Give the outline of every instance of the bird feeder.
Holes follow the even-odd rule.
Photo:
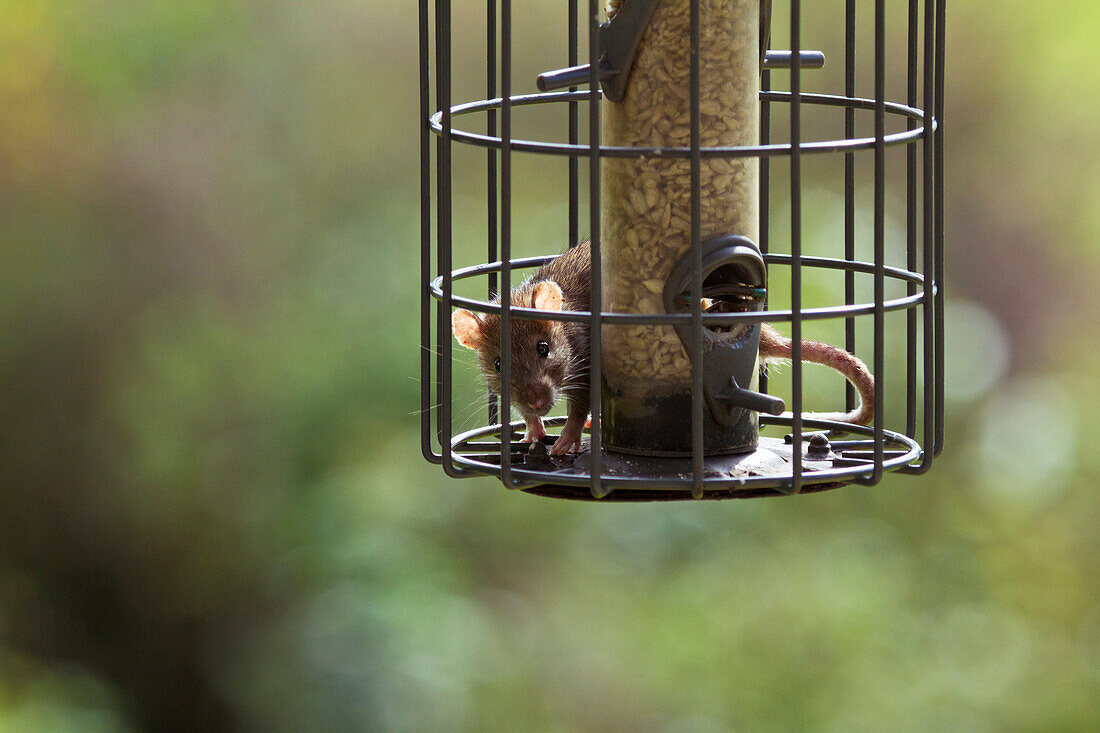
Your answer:
[[[454,43],[450,0],[420,0],[421,161],[421,423],[423,456],[455,477],[495,475],[508,487],[561,498],[631,501],[769,496],[819,491],[850,483],[877,484],[886,472],[927,472],[943,443],[943,158],[944,0],[908,0],[903,49],[887,47],[887,0],[875,0],[872,24],[848,0],[831,16],[844,43],[842,90],[805,93],[803,80],[825,66],[825,53],[803,48],[804,26],[800,0],[774,9],[770,0],[568,0],[561,55],[568,65],[530,79],[513,79],[514,38],[511,0],[485,0],[486,95],[482,100],[454,100]],[[482,427],[458,430],[455,423],[454,348],[449,316],[456,307],[501,317],[501,360],[510,361],[512,324],[522,319],[573,321],[589,328],[592,421],[581,453],[552,457],[543,445],[520,442],[522,423],[510,421],[510,369]],[[491,297],[520,283],[525,270],[550,261],[556,252],[533,258],[512,257],[513,159],[517,156],[557,156],[567,159],[568,220],[562,227],[562,243],[579,244],[582,212],[586,205],[592,251],[590,309],[542,312]],[[844,321],[844,350],[855,353],[858,323],[874,336],[865,359],[875,379],[872,426],[808,417],[803,392],[803,323],[824,318]],[[484,263],[454,268],[455,144],[485,149],[488,232]],[[827,252],[802,253],[803,157],[830,156],[843,171],[844,231]],[[759,358],[761,327],[767,322],[788,330],[792,339],[789,402],[768,393]],[[512,134],[514,109],[523,106],[539,112],[561,105],[569,113],[559,141],[518,138]],[[802,277],[813,270],[844,273],[844,301],[804,304]],[[905,261],[888,261],[886,193],[906,200]],[[802,112],[825,108],[842,111],[843,130],[825,138],[806,135]],[[905,369],[887,367],[888,312],[904,311]],[[873,212],[871,258],[856,258],[856,208]],[[886,99],[886,69],[905,68],[908,94],[904,102]],[[772,13],[789,12],[787,49],[772,49]],[[485,299],[456,295],[456,281],[485,280]],[[782,196],[790,221],[781,241],[773,232],[776,198]],[[905,170],[887,174],[887,150],[905,148]],[[785,309],[769,309],[775,280],[783,282]],[[857,183],[857,161],[872,161],[873,173]],[[836,398],[851,410],[857,397],[850,386]],[[871,134],[856,135],[859,117],[868,118]],[[872,82],[873,94],[857,95],[857,81]],[[856,37],[870,52],[857,64]],[[858,281],[874,296],[856,299]],[[760,427],[776,426],[779,436],[764,436]],[[546,420],[551,433],[565,418]]]

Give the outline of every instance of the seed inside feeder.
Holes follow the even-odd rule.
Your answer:
[[[689,159],[604,159],[603,163],[602,200],[603,284],[606,310],[633,313],[663,313],[660,294],[671,268],[691,247],[691,165]],[[604,104],[603,139],[612,146],[686,147],[690,145],[690,6],[688,0],[666,0],[659,4],[638,48],[623,102]],[[759,0],[700,0],[700,143],[704,148],[756,145],[759,137]],[[605,385],[612,393],[635,398],[690,390],[691,363],[671,326],[603,327]],[[704,241],[715,235],[732,233],[758,240],[758,162],[756,158],[727,159],[703,158],[700,168],[701,235]],[[608,15],[613,17],[622,0],[608,0]]]

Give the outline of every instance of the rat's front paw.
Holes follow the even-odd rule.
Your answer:
[[[534,442],[541,442],[546,436],[546,431],[540,418],[526,421],[527,429],[523,438],[523,442],[529,443]]]
[[[581,444],[582,430],[572,430],[567,426],[562,432],[560,436],[549,451],[551,455],[562,455],[567,453],[578,452],[581,450]]]

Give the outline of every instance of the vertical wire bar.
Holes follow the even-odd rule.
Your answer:
[[[801,83],[800,64],[792,63],[790,75],[791,97],[790,121],[791,153],[790,163],[791,173],[790,189],[791,203],[791,266],[792,354],[792,468],[791,493],[801,492],[803,474],[802,445],[803,366],[802,361],[802,292],[801,232],[802,226],[801,167]],[[791,0],[790,15],[790,39],[792,58],[798,60],[801,50],[801,15],[800,0]]]
[[[441,23],[441,10],[444,0],[435,0],[435,45],[436,49],[435,78],[435,88],[436,104],[443,113],[442,122],[443,128],[436,142],[436,265],[438,273],[444,276],[444,296],[446,296],[446,272],[443,267],[442,239],[444,235],[444,220],[443,216],[444,202],[443,192],[444,184],[442,175],[444,143],[446,139],[446,124],[449,120],[448,106],[444,104],[442,95],[443,85],[443,43]],[[441,445],[441,454],[445,459],[450,453],[442,448],[444,427],[442,418],[443,400],[443,383],[442,374],[444,358],[445,339],[439,328],[444,324],[444,306],[442,301],[436,310],[437,328],[435,349],[436,359],[436,403],[438,414],[436,427],[437,439]]]
[[[855,154],[850,152],[845,154],[845,200],[844,209],[845,243],[845,259],[850,262],[856,260],[855,243]],[[855,98],[856,66],[856,0],[846,0],[845,95],[849,100]],[[848,351],[854,354],[856,349],[856,322],[854,317],[846,317],[845,322],[845,344]],[[855,303],[855,272],[846,269],[844,276],[845,284],[845,304],[849,306]],[[850,140],[855,138],[855,109],[850,105],[845,106],[845,139]],[[846,410],[850,412],[855,408],[857,396],[855,388],[846,379],[845,394]]]
[[[945,302],[944,279],[944,133],[943,124],[945,68],[945,32],[946,0],[936,0],[936,39],[935,108],[934,115],[938,126],[934,136],[935,147],[935,278],[937,290],[935,301],[935,360],[936,368],[935,391],[936,436],[933,454],[938,456],[943,446],[945,423],[944,406],[944,312]]]
[[[435,453],[432,443],[431,417],[434,411],[431,401],[431,363],[432,355],[431,316],[432,302],[428,288],[431,277],[431,135],[428,121],[431,111],[430,105],[429,40],[429,17],[428,0],[419,0],[419,72],[420,94],[420,168],[421,217],[420,221],[421,239],[420,281],[420,401],[421,447],[424,458],[432,463],[440,463],[441,455]]]
[[[690,134],[691,158],[690,162],[691,208],[692,294],[692,404],[692,496],[697,499],[702,498],[704,491],[704,416],[702,331],[701,308],[702,286],[701,197],[701,182],[700,51],[700,16],[698,0],[690,0]]]
[[[914,472],[923,473],[930,469],[932,461],[935,423],[934,322],[934,178],[933,110],[934,106],[934,3],[930,0],[925,0],[924,10],[923,109],[923,133],[921,139],[923,164],[922,172],[922,274],[924,278],[922,306],[923,370],[923,395],[922,460]]]
[[[512,47],[511,20],[511,0],[501,0],[500,16],[501,22],[501,104],[500,209],[501,288],[501,409],[501,480],[510,489],[516,487],[511,474],[511,448],[512,438],[511,415],[512,362],[511,292],[512,284],[511,261],[511,198],[512,179],[511,150],[511,69]]]
[[[906,311],[906,436],[915,437],[916,429],[917,374],[917,311],[911,308]],[[918,224],[917,203],[917,150],[915,141],[906,145],[907,256],[906,267],[911,272],[917,269],[917,228]],[[912,108],[917,107],[918,83],[918,56],[919,0],[909,0],[908,31],[907,104]],[[917,284],[907,281],[907,295],[914,295],[917,291]],[[918,121],[907,116],[907,130],[915,129]]]
[[[437,0],[436,8],[437,74],[437,101],[442,111],[442,128],[438,146],[438,169],[437,173],[438,205],[437,219],[439,268],[443,278],[442,305],[438,312],[438,341],[440,360],[439,368],[440,438],[443,466],[446,473],[452,476],[463,475],[453,464],[451,448],[453,410],[452,343],[450,336],[449,322],[452,306],[453,285],[452,276],[452,172],[451,145],[452,118],[451,109],[451,21],[449,0]]]
[[[875,381],[874,466],[871,483],[879,483],[884,469],[884,420],[885,326],[885,153],[885,0],[875,0],[875,107],[874,204],[875,208],[874,235],[874,289],[875,293],[874,324],[874,375]]]
[[[760,181],[760,208],[759,231],[761,253],[766,255],[769,251],[770,241],[769,221],[770,217],[770,157],[763,156],[759,159]],[[771,140],[771,107],[769,102],[761,101],[761,118],[760,141],[761,145],[769,145]],[[767,70],[761,70],[761,90],[766,93],[771,90],[771,72]],[[768,376],[766,370],[761,369],[759,380],[759,392],[768,393]],[[765,301],[765,310],[768,302]]]
[[[603,487],[601,480],[602,466],[601,446],[602,358],[602,265],[600,228],[601,224],[600,177],[600,90],[598,71],[600,53],[599,40],[599,0],[589,0],[589,62],[590,66],[589,87],[589,197],[591,240],[590,355],[590,394],[591,416],[590,447],[590,493],[595,498],[602,498],[610,492]]]
[[[498,255],[498,231],[497,150],[490,146],[487,150],[487,223],[488,232],[487,263],[496,262]],[[494,99],[496,95],[496,0],[486,0],[486,99]],[[488,410],[489,424],[496,424],[499,419],[499,407],[496,397],[490,392],[488,396]],[[487,112],[487,136],[494,137],[497,133],[497,111],[490,108]],[[490,272],[488,278],[487,293],[490,299],[498,292],[498,276],[496,272]]]
[[[568,189],[569,204],[568,243],[571,248],[579,243],[579,159],[571,154],[568,159]],[[573,68],[579,64],[579,24],[577,0],[568,0],[568,65]],[[568,137],[570,145],[576,145],[579,140],[579,106],[577,101],[570,101],[568,105],[569,122]],[[569,88],[569,92],[575,92],[578,88],[574,86]]]

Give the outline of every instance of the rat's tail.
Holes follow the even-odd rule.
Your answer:
[[[804,339],[801,343],[802,361],[817,363],[834,369],[842,374],[858,391],[861,403],[850,413],[806,413],[805,417],[864,425],[870,424],[874,417],[875,386],[873,376],[863,361],[843,349],[824,343]],[[762,324],[760,339],[760,352],[762,363],[772,360],[792,358],[792,340],[783,335],[767,324]]]

